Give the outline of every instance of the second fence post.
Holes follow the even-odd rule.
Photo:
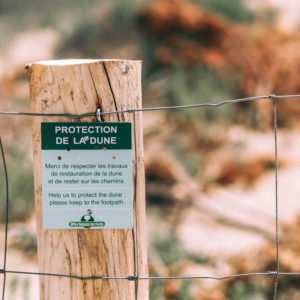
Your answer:
[[[41,149],[41,122],[54,122],[97,121],[96,116],[86,117],[79,120],[67,117],[33,116],[33,123],[34,179],[35,191],[35,207],[37,226],[38,258],[40,272],[82,276],[86,277],[91,276],[120,277],[137,276],[136,254],[139,253],[139,276],[148,277],[147,258],[146,225],[144,179],[142,116],[141,112],[102,115],[102,121],[109,122],[132,122],[135,117],[136,131],[137,159],[136,161],[133,148],[133,184],[135,176],[135,163],[138,171],[137,186],[132,189],[136,191],[137,209],[139,252],[136,248],[135,209],[133,218],[134,222],[133,229],[44,229],[42,221],[42,172]],[[99,106],[102,112],[108,112],[141,107],[141,62],[125,60],[62,60],[38,62],[26,66],[30,80],[30,93],[32,113],[61,113],[82,114],[96,111]],[[88,299],[115,300],[126,299],[133,300],[138,286],[138,300],[148,299],[148,280],[100,279],[82,280],[71,278],[51,276],[40,276],[40,299],[59,299],[63,300],[74,299]]]

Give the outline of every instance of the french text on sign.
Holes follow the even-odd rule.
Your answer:
[[[79,123],[65,123],[42,123],[41,127],[42,137],[42,184],[43,206],[43,225],[45,229],[122,229],[133,228],[132,211],[133,204],[132,175],[131,123]]]

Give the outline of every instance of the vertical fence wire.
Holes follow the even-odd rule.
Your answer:
[[[0,143],[1,155],[3,164],[5,180],[5,227],[4,246],[4,248],[3,269],[1,270],[3,274],[2,296],[2,300],[4,300],[5,295],[6,279],[6,270],[7,250],[7,244],[8,228],[8,224],[9,206],[8,208],[9,202],[9,197],[8,180],[8,176],[6,163],[3,146],[1,138],[0,139]]]
[[[136,125],[136,116],[135,112],[132,113],[133,119],[133,126],[134,146],[135,166],[135,189],[134,193],[135,213],[135,249],[136,260],[135,258],[136,264],[136,278],[135,282],[136,282],[135,296],[136,300],[138,300],[139,277],[139,263],[140,265],[139,258],[139,241],[138,220],[138,202],[137,204],[138,199],[137,195],[138,173],[138,155],[137,146]]]
[[[271,95],[273,100],[273,108],[274,130],[274,139],[275,169],[275,206],[276,238],[276,272],[274,288],[274,295],[273,300],[277,300],[278,287],[279,277],[279,229],[278,202],[278,141],[277,130],[278,132],[277,123],[277,101],[275,93],[274,95]]]

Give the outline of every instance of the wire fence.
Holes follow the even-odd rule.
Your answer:
[[[94,112],[77,115],[65,113],[60,114],[16,112],[8,112],[0,111],[0,115],[32,116],[65,117],[80,119],[87,117],[96,116],[100,122],[102,115],[125,113],[129,113],[133,114],[133,140],[135,151],[135,161],[137,161],[136,132],[135,112],[144,112],[164,110],[185,109],[212,107],[216,108],[227,104],[256,101],[261,100],[268,99],[273,102],[273,110],[274,148],[275,176],[275,195],[274,199],[275,205],[275,220],[276,242],[276,270],[267,270],[267,272],[235,274],[218,277],[201,275],[197,276],[154,276],[144,277],[140,276],[139,267],[140,266],[139,255],[138,212],[136,203],[137,201],[137,184],[135,184],[134,200],[135,206],[135,245],[136,253],[135,257],[136,271],[134,275],[126,277],[90,276],[86,277],[75,275],[35,272],[12,270],[6,269],[7,261],[7,239],[8,235],[9,205],[9,183],[7,171],[7,167],[2,143],[0,138],[0,150],[4,168],[6,197],[5,200],[6,205],[5,224],[4,251],[3,266],[0,270],[0,274],[3,274],[2,300],[5,299],[6,274],[19,274],[30,275],[47,276],[64,277],[81,280],[94,280],[98,279],[113,280],[127,280],[136,282],[136,287],[135,298],[138,299],[138,280],[191,279],[226,280],[226,279],[247,277],[260,276],[266,276],[274,278],[274,288],[273,299],[276,300],[278,297],[278,285],[280,276],[300,276],[300,272],[280,272],[279,240],[278,195],[278,153],[277,122],[277,103],[279,99],[285,99],[300,98],[300,95],[278,95],[272,94],[267,96],[260,96],[226,100],[219,103],[202,103],[190,105],[140,108],[132,108],[124,110],[119,110],[107,112],[101,112],[100,109]],[[135,165],[135,183],[137,183],[138,173],[137,162]]]

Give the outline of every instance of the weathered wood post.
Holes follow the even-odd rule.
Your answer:
[[[141,61],[123,60],[60,60],[56,61],[46,61],[33,63],[26,66],[30,80],[30,93],[32,113],[62,113],[81,114],[96,111],[99,106],[102,112],[106,112],[141,107]],[[136,256],[137,250],[135,244],[136,235],[134,222],[134,229],[43,229],[42,220],[42,199],[41,122],[61,122],[78,121],[67,117],[41,117],[33,116],[33,123],[34,178],[39,270],[41,272],[60,274],[69,274],[81,276],[106,276],[121,277],[134,276],[136,272]],[[135,299],[136,281],[130,281],[126,279],[103,279],[81,280],[62,277],[40,276],[40,298],[53,300],[86,299],[101,299],[106,300]],[[133,122],[134,115],[136,124],[137,161],[133,158],[133,166],[137,164],[138,169],[137,188],[137,201],[138,219],[140,276],[148,276],[147,260],[146,225],[144,182],[143,143],[142,120],[141,112],[102,115],[102,120],[106,122]],[[148,299],[148,280],[139,280],[138,299],[143,300]],[[77,120],[87,122],[97,121],[95,116]]]

